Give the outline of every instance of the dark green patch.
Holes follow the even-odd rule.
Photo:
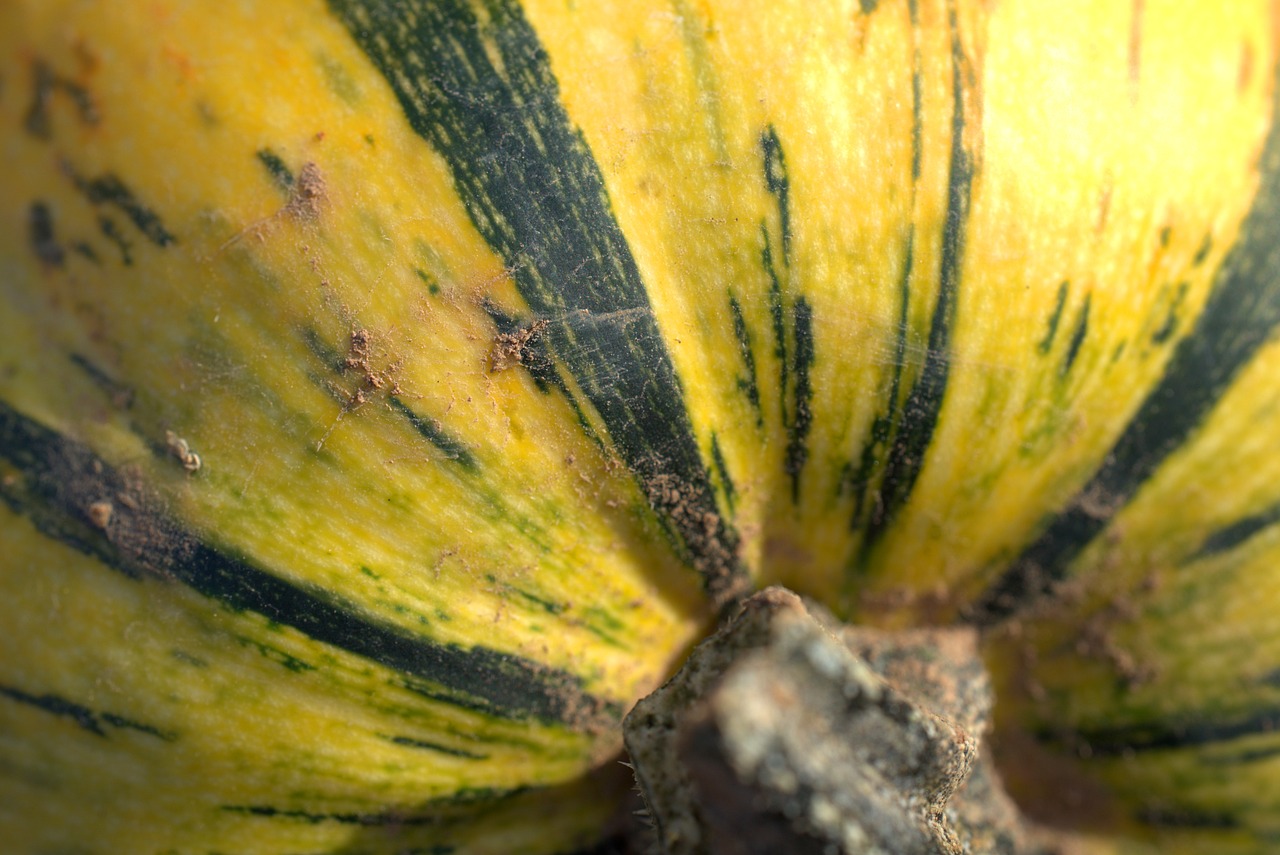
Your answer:
[[[1059,370],[1059,377],[1066,377],[1074,366],[1088,332],[1088,326],[1091,308],[1092,291],[1085,295],[1084,301],[1078,316],[1064,357]]]
[[[157,214],[138,200],[127,186],[114,174],[108,173],[96,178],[86,178],[73,171],[69,165],[63,166],[76,187],[93,206],[110,206],[123,213],[150,242],[160,247],[166,247],[176,242],[176,237],[167,230]]]
[[[1146,398],[1094,475],[974,604],[971,617],[980,624],[991,624],[1028,606],[1066,576],[1071,563],[1173,452],[1189,440],[1263,344],[1272,338],[1280,321],[1280,240],[1280,124],[1272,123],[1260,162],[1261,181],[1254,204],[1242,227],[1240,241],[1229,250],[1214,280],[1213,289],[1193,329],[1178,342],[1159,382]],[[1090,497],[1106,496],[1107,511],[1100,514]],[[1274,115],[1280,108],[1280,86],[1276,87]]]
[[[257,151],[256,155],[261,164],[266,168],[277,188],[286,194],[292,193],[295,183],[295,176],[285,163],[282,158],[269,148],[264,148]]]
[[[116,714],[99,712],[56,695],[50,694],[35,695],[7,686],[0,686],[0,696],[21,704],[33,707],[56,716],[68,718],[82,729],[102,738],[108,735],[107,728],[132,730],[169,742],[176,740],[176,735]]]
[[[585,693],[579,676],[492,649],[438,643],[385,623],[366,610],[327,591],[294,584],[226,551],[213,548],[167,515],[160,504],[83,445],[36,423],[0,400],[0,457],[10,462],[20,477],[0,483],[0,497],[16,512],[25,513],[42,533],[101,561],[106,566],[135,578],[149,577],[181,583],[234,611],[253,612],[314,639],[433,685],[436,697],[444,702],[478,708],[491,715],[517,719],[532,718],[590,728],[603,719],[612,722],[621,711]],[[87,507],[103,497],[129,496],[129,502],[117,501],[106,531],[94,526]]]
[[[1049,317],[1045,334],[1037,346],[1037,351],[1044,356],[1050,351],[1059,326],[1066,302],[1069,290],[1069,280],[1063,280],[1059,286],[1054,309]]]
[[[59,75],[45,62],[37,59],[32,64],[33,78],[31,103],[24,117],[24,126],[27,132],[40,139],[47,140],[52,139],[52,127],[50,109],[54,95],[60,93],[66,95],[76,109],[76,113],[80,121],[88,125],[95,125],[99,120],[99,113],[87,89],[69,78]]]
[[[546,341],[602,421],[618,453],[630,469],[674,545],[701,574],[714,600],[745,587],[745,571],[736,557],[737,535],[721,519],[684,403],[682,389],[627,242],[612,212],[601,173],[584,139],[565,113],[547,55],[517,2],[492,0],[483,4],[483,16],[463,0],[403,3],[392,0],[330,0],[329,6],[384,77],[400,103],[411,127],[445,158],[474,226],[503,259],[534,318],[547,321]]]
[[[62,267],[65,260],[65,251],[56,239],[52,215],[48,205],[41,201],[35,201],[29,206],[27,219],[29,244],[33,252],[42,264],[54,267]]]
[[[420,268],[416,267],[414,269],[415,274],[427,285],[429,293],[435,295],[439,294],[441,290],[439,284],[428,274]]]
[[[875,12],[878,5],[878,0],[859,0],[860,12],[864,15],[869,15]]]

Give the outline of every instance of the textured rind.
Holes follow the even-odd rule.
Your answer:
[[[1277,633],[1280,383],[1275,24],[1268,3],[1082,2],[1070,11],[1024,2],[782,3],[460,0],[5,4],[0,16],[0,826],[17,829],[15,851],[562,851],[596,836],[620,799],[587,772],[612,780],[621,714],[666,676],[727,602],[751,585],[786,583],[850,618],[889,627],[971,620],[986,627],[1009,773],[1053,757],[1056,775],[1020,783],[1030,802],[1067,804],[1067,821],[1165,852],[1266,852],[1280,834],[1280,637]]]

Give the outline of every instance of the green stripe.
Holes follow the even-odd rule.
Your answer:
[[[294,189],[296,178],[280,156],[270,149],[264,147],[256,153],[259,160],[268,172],[278,189],[288,194]]]
[[[1088,292],[1085,297],[1068,345],[1067,350],[1059,371],[1059,376],[1064,377],[1069,374],[1075,363],[1088,332],[1088,326],[1091,308],[1091,302],[1092,292]]]
[[[1280,183],[1280,125],[1274,118],[1280,107],[1280,77],[1278,73],[1272,109],[1273,117],[1260,163],[1262,179],[1255,202],[1242,227],[1242,238],[1228,253],[1203,310],[1191,332],[1176,347],[1160,379],[1090,480],[976,602],[969,616],[979,624],[992,624],[1030,605],[1066,576],[1070,564],[1137,492],[1157,468],[1191,437],[1259,349],[1271,338],[1280,322]]]
[[[1188,562],[1229,551],[1236,548],[1273,525],[1280,522],[1280,503],[1259,513],[1245,517],[1211,534],[1194,554],[1188,558]]]
[[[0,685],[0,696],[21,704],[33,707],[54,715],[68,718],[82,729],[97,736],[108,737],[107,728],[126,729],[152,736],[167,742],[175,741],[176,736],[151,725],[144,724],[117,714],[95,711],[83,705],[49,693],[37,695],[7,686]]]
[[[42,201],[34,201],[29,207],[27,220],[29,245],[37,258],[45,265],[56,267],[63,266],[66,254],[56,238],[52,215],[48,205]]]
[[[810,378],[810,370],[815,360],[815,349],[812,326],[812,308],[802,296],[795,301],[792,312],[795,347],[794,368],[795,380],[793,392],[793,414],[788,430],[788,440],[785,452],[785,468],[791,479],[793,502],[799,502],[801,474],[809,456],[807,441],[813,418],[812,407],[813,391]]]
[[[1044,338],[1037,344],[1037,351],[1043,355],[1047,355],[1051,349],[1064,311],[1069,290],[1069,280],[1063,280],[1059,286],[1054,309],[1049,318]]]
[[[46,428],[0,401],[0,456],[13,464],[22,477],[0,489],[0,495],[13,510],[27,514],[41,532],[133,578],[149,576],[178,581],[232,609],[252,611],[316,640],[444,688],[434,696],[442,701],[511,719],[534,718],[564,724],[573,729],[588,729],[619,718],[622,710],[585,693],[579,676],[495,650],[437,643],[381,622],[357,607],[321,590],[307,590],[203,542],[161,511],[157,500],[144,494],[85,446]],[[130,502],[116,502],[106,532],[96,528],[88,517],[88,505],[105,497],[130,496]]]
[[[604,423],[615,448],[628,465],[677,548],[701,574],[713,599],[727,598],[746,587],[746,574],[736,555],[737,535],[720,516],[708,475],[684,405],[682,390],[626,240],[613,216],[601,174],[583,138],[566,116],[544,49],[517,4],[508,0],[484,0],[482,17],[463,0],[330,0],[329,6],[391,86],[411,127],[445,158],[453,174],[455,186],[480,234],[501,256],[535,317],[547,321],[546,340]]]
[[[1183,721],[1164,719],[1158,722],[1110,728],[1072,730],[1068,737],[1071,743],[1079,746],[1092,756],[1130,756],[1137,753],[1199,747],[1275,732],[1280,726],[1280,708],[1269,708],[1252,714],[1228,720],[1208,720],[1191,717]],[[1046,732],[1038,736],[1045,741],[1058,741],[1058,734]]]
[[[884,508],[877,471],[882,475],[881,461],[899,423],[901,390],[910,334],[911,281],[915,270],[916,224],[912,222],[907,225],[902,270],[898,282],[898,312],[890,381],[882,411],[873,419],[869,438],[860,450],[858,467],[847,462],[839,488],[841,496],[853,491],[855,500],[849,526],[852,532],[867,524],[872,527],[882,525]],[[922,56],[919,34],[919,13],[917,0],[911,0],[908,6],[913,38],[911,77],[912,99],[912,154],[910,206],[914,213],[923,158],[923,107]],[[870,539],[864,538],[856,557],[856,564],[863,565],[869,554]]]
[[[880,489],[880,512],[867,523],[864,551],[875,544],[893,522],[898,512],[906,503],[922,470],[926,454],[938,422],[949,377],[951,331],[955,321],[956,302],[967,232],[975,158],[965,145],[965,96],[976,97],[979,93],[967,91],[964,85],[964,58],[954,3],[948,3],[952,64],[952,133],[948,170],[947,208],[943,228],[938,295],[931,322],[925,362],[903,405],[894,441],[890,448]]]
[[[756,427],[763,427],[763,413],[760,396],[755,358],[751,339],[740,304],[733,293],[729,293],[729,303],[735,336],[738,342],[740,354],[746,369],[746,377],[738,379],[738,387],[746,396],[756,414]]]
[[[148,240],[159,247],[166,247],[176,242],[176,238],[164,225],[156,212],[140,202],[129,188],[116,175],[108,173],[96,178],[87,178],[74,171],[70,165],[64,164],[65,169],[77,189],[95,206],[110,206],[123,213]]]

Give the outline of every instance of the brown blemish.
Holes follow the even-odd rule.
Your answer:
[[[288,217],[301,222],[311,222],[318,219],[327,196],[327,185],[322,173],[314,162],[308,161],[302,167],[291,188],[290,195],[284,206],[275,212],[244,227],[219,246],[213,256],[217,257],[247,236],[260,237],[270,227],[282,217]]]
[[[495,337],[487,358],[489,373],[498,373],[516,365],[528,365],[535,357],[532,350],[550,323],[545,319],[539,319],[530,325],[508,333],[499,333]]]
[[[357,327],[350,332],[347,351],[339,367],[343,373],[355,377],[356,386],[349,391],[339,389],[339,395],[343,398],[342,407],[337,417],[314,447],[319,451],[342,419],[348,414],[356,411],[378,395],[385,397],[396,396],[403,393],[395,377],[402,364],[398,361],[390,361],[381,369],[375,365],[381,354],[375,349],[373,332],[365,328]]]
[[[1242,50],[1237,79],[1237,92],[1243,94],[1247,89],[1253,78],[1255,62],[1255,52],[1251,42],[1245,41],[1242,46]]]

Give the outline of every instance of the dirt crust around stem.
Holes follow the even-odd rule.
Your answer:
[[[736,618],[700,646],[673,680],[640,702],[624,722],[624,737],[652,826],[648,852],[669,855],[762,855],[766,853],[888,855],[1033,855],[1048,855],[1003,789],[981,743],[988,725],[993,696],[972,629],[947,629],[886,632],[846,626],[783,588],[770,588],[746,600]]]

